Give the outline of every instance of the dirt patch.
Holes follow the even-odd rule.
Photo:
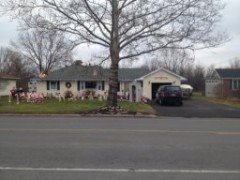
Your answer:
[[[120,115],[122,114],[125,115],[135,115],[136,113],[137,112],[132,112],[122,108],[118,106],[119,107],[103,107],[99,109],[92,111],[90,111],[86,114],[103,114],[118,115],[116,114]]]

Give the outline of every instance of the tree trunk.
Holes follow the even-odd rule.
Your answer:
[[[107,102],[107,106],[114,107],[118,106],[117,105],[117,99],[118,83],[118,63],[112,63],[110,71],[109,85],[109,89]]]
[[[120,51],[119,38],[118,24],[119,22],[118,2],[118,0],[112,0],[112,21],[111,40],[110,51],[111,61],[111,65],[109,81],[109,91],[108,95],[107,106],[116,107],[117,105],[117,100],[118,82],[118,68],[120,56],[119,58]]]

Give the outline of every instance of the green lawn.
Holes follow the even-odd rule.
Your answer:
[[[55,99],[47,100],[41,103],[34,103],[20,102],[20,104],[18,104],[13,99],[13,102],[9,103],[7,98],[5,97],[1,97],[0,100],[0,113],[17,113],[38,114],[84,114],[93,112],[97,110],[106,105],[106,101],[91,100],[87,100],[81,101],[82,100],[72,101],[65,101],[59,102]],[[155,112],[152,107],[146,104],[140,103],[134,103],[126,101],[119,101],[119,106],[124,109],[131,114],[136,113],[151,114],[155,114]]]
[[[192,97],[192,99],[201,100],[207,101],[219,104],[223,104],[231,107],[240,108],[240,99],[238,98],[222,98],[208,97],[204,96],[200,93],[194,93]]]

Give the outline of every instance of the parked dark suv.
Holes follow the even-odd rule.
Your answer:
[[[181,106],[183,105],[182,100],[182,91],[180,86],[172,85],[163,85],[158,88],[156,95],[156,102],[157,102],[161,105],[163,105],[167,103],[173,103],[178,105]]]

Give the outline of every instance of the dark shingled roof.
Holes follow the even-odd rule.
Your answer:
[[[123,69],[119,69],[119,80],[126,81],[131,81],[135,79],[139,78],[151,72],[149,69],[145,68],[121,68]]]
[[[87,66],[77,65],[74,65],[67,67],[51,72],[44,80],[67,80],[65,81],[72,80],[102,80],[106,79],[106,71],[102,68],[98,66]]]
[[[219,75],[221,78],[226,78],[224,79],[229,78],[240,78],[240,69],[216,69],[216,71]]]
[[[108,80],[108,79],[110,75],[110,69],[106,69],[99,66],[85,66],[74,64],[74,65],[57,70],[52,72],[45,78],[42,80],[61,80],[66,81],[75,80],[90,81],[99,80],[97,81],[104,80]],[[122,81],[131,81],[147,74],[151,71],[146,68],[122,68],[124,69],[119,69],[119,80]]]

